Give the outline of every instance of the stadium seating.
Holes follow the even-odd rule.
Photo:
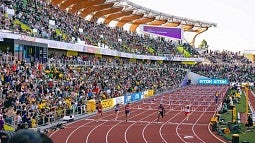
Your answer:
[[[153,55],[165,54],[165,53],[174,55],[178,53],[172,41],[168,41],[162,38],[155,39],[145,35],[141,36],[136,33],[132,33],[125,31],[121,28],[111,28],[103,24],[96,23],[96,20],[91,21],[87,21],[82,18],[78,16],[69,14],[64,11],[62,11],[57,7],[51,5],[43,1],[32,0],[24,2],[18,0],[14,3],[9,3],[9,5],[5,4],[5,6],[15,8],[15,15],[10,18],[4,18],[7,23],[2,28],[28,35],[33,36],[56,40],[58,41],[77,42],[78,40],[85,41],[85,43],[91,45],[100,46],[104,48],[109,48],[124,52],[140,54]],[[56,24],[51,25],[49,20],[53,20]],[[82,28],[82,32],[78,31]]]
[[[84,107],[87,100],[92,99],[100,100],[112,98],[147,89],[154,89],[158,92],[178,87],[186,74],[185,69],[189,69],[194,72],[212,78],[218,78],[229,79],[230,82],[255,81],[255,71],[247,59],[240,54],[226,51],[222,52],[208,51],[199,56],[207,59],[212,63],[208,64],[182,65],[178,63],[172,63],[152,64],[141,61],[134,63],[130,63],[129,59],[117,59],[105,57],[101,58],[86,55],[69,57],[65,56],[59,57],[54,56],[54,52],[49,54],[49,62],[44,65],[38,63],[28,64],[23,61],[19,62],[13,60],[11,53],[1,53],[0,92],[0,99],[1,105],[4,109],[3,113],[6,123],[23,126],[23,123],[27,123],[29,127],[33,127],[44,124],[59,119],[72,112],[84,113]],[[119,28],[110,28],[105,25],[87,21],[77,16],[71,15],[43,1],[32,0],[26,1],[15,0],[15,2],[5,1],[0,0],[0,28],[27,35],[61,41],[75,42],[79,39],[86,42],[86,44],[97,45],[114,49],[124,52],[151,55],[159,55],[163,53],[178,54],[175,45],[171,42],[161,38],[155,39],[151,39],[148,35],[141,36],[136,33],[131,33]],[[3,11],[7,7],[15,9],[15,16],[9,16]],[[199,54],[187,45],[182,45],[190,54]],[[50,26],[49,20],[55,20],[55,25]],[[183,90],[179,94],[185,96],[187,91]],[[83,32],[79,32],[79,28],[83,29]]]
[[[28,63],[5,60],[1,60],[0,87],[1,91],[0,94],[5,122],[18,127],[18,128],[31,127],[35,127],[38,125],[43,125],[61,118],[74,112],[80,114],[85,113],[84,109],[87,100],[92,99],[101,100],[126,95],[124,94],[132,93],[149,89],[153,89],[157,92],[168,90],[171,88],[177,88],[180,84],[186,73],[185,70],[168,67],[150,67],[150,66],[137,63],[132,65],[124,63],[125,61],[118,65],[110,66],[103,65],[103,63],[113,63],[104,59],[104,62],[96,61],[92,58],[86,61],[91,61],[91,65],[72,66],[59,61],[67,60],[67,58],[60,58],[56,60],[52,57],[52,61],[44,65],[39,63],[28,64]],[[2,54],[6,56],[8,54]]]

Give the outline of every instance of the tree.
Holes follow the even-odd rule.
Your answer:
[[[209,45],[208,45],[206,40],[204,38],[201,43],[198,47],[202,49],[208,49]]]

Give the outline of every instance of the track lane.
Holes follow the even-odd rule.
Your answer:
[[[167,111],[165,116],[163,117],[165,118],[160,118],[159,122],[157,123],[150,123],[146,125],[143,129],[143,138],[146,143],[151,142],[149,143],[165,142],[164,138],[162,138],[162,136],[160,132],[162,125],[163,125],[172,119],[177,117],[180,113],[179,111],[175,111],[173,110],[177,108],[180,106],[176,106],[174,109],[170,109]],[[154,121],[157,121],[157,115],[155,119],[154,117]]]
[[[77,140],[83,138],[83,143],[85,142],[85,138],[88,137],[88,142],[98,142],[115,143],[116,141],[121,143],[125,141],[124,137],[123,132],[127,131],[126,136],[128,142],[154,142],[153,139],[154,137],[155,142],[183,142],[180,138],[178,140],[178,136],[175,131],[175,130],[180,122],[180,120],[185,118],[184,111],[177,105],[169,105],[165,106],[166,110],[172,109],[176,107],[173,111],[169,113],[169,116],[174,116],[177,114],[178,118],[172,118],[168,123],[166,116],[162,119],[160,119],[160,124],[150,123],[157,118],[156,110],[158,105],[160,101],[165,100],[169,100],[163,103],[170,104],[169,95],[165,95],[163,96],[156,96],[151,99],[146,99],[149,101],[145,105],[142,101],[132,104],[132,108],[136,108],[131,112],[131,117],[139,113],[144,111],[144,115],[139,115],[128,122],[124,122],[124,116],[120,116],[117,121],[114,121],[115,117],[114,111],[109,111],[110,116],[103,116],[102,121],[96,122],[94,121],[95,117],[93,117],[84,121],[79,121],[79,123],[72,124],[70,128],[69,126],[64,130],[64,134],[57,132],[52,135],[53,139],[56,134],[57,136],[64,135],[62,136],[70,134],[73,130],[78,129],[69,137],[69,143],[82,143]],[[210,115],[213,116],[215,109],[214,107],[210,107],[206,113],[199,120],[196,125],[190,125],[190,123],[182,122],[186,126],[191,126],[191,130],[194,130],[202,128],[206,128],[208,133],[207,126],[204,126],[210,122]],[[145,140],[142,141],[139,139],[143,138],[143,131],[142,131],[145,126],[147,126],[144,133],[147,137],[147,129],[151,130],[151,132],[158,131],[156,136],[154,132],[148,137],[152,137],[152,140],[145,141]],[[199,110],[193,114],[195,120],[195,114],[200,114],[204,112]],[[177,100],[182,99],[179,94],[174,95]],[[205,103],[212,101],[211,99],[204,99]],[[77,129],[79,125],[83,125],[84,124],[88,124],[83,127]],[[189,121],[193,121],[193,116],[190,116]],[[198,135],[203,133],[197,132],[193,133]],[[150,100],[154,104],[148,104]],[[161,129],[161,125],[165,123],[167,123],[162,127]],[[190,101],[199,101],[199,99],[195,100]],[[97,138],[105,138],[101,140]],[[87,132],[83,130],[90,130]],[[118,115],[124,114],[123,112]],[[161,138],[164,137],[165,141]],[[183,102],[184,104],[189,102]],[[198,103],[197,106],[201,106]],[[205,139],[199,136],[203,140]],[[57,143],[63,143],[58,141]],[[149,106],[152,108],[150,110]],[[137,121],[142,120],[139,122]],[[102,134],[100,132],[101,130]],[[60,137],[55,137],[56,138]]]
[[[110,129],[113,126],[117,124],[119,123],[117,122],[122,122],[125,120],[124,107],[125,106],[123,106],[120,111],[119,116],[117,121],[114,120],[116,116],[116,114],[115,113],[110,115],[111,116],[105,116],[101,117],[101,119],[97,122],[101,122],[100,123],[95,125],[94,128],[90,129],[90,131],[83,134],[84,137],[82,138],[86,137],[85,143],[102,142],[106,142],[106,137],[107,133]],[[141,114],[140,110],[136,109],[131,109],[131,116],[128,118],[131,120],[137,116]],[[72,135],[75,137],[76,135],[77,134],[81,134],[78,132],[83,132],[83,128],[82,131],[76,132],[77,133]],[[135,108],[136,104],[134,104],[130,106]],[[114,139],[116,143],[116,138],[114,138]],[[72,142],[76,140],[72,139]],[[76,142],[74,143],[78,143],[80,142]],[[114,112],[116,111],[111,111]],[[144,112],[146,112],[145,110]]]

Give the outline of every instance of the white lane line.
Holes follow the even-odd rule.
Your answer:
[[[71,132],[68,136],[66,140],[66,143],[68,143],[68,142],[70,138],[76,131],[90,123],[95,122],[93,121],[97,121],[94,119],[82,119],[84,120],[79,120],[76,122],[86,120],[91,120],[91,121],[77,128]],[[108,117],[113,115],[114,114],[110,114],[106,116],[103,117]],[[108,110],[106,113],[109,112]],[[112,111],[114,110],[109,110]],[[122,108],[124,108],[123,106]],[[114,112],[113,111],[113,113],[114,113]]]
[[[194,123],[192,127],[192,131],[197,138],[204,143],[206,142],[202,140],[196,133],[194,129],[194,128],[197,123],[202,117],[206,112],[205,112],[203,113],[202,113],[195,123]],[[212,104],[211,102],[211,105],[206,108],[209,109],[209,108]]]
[[[182,125],[184,121],[185,121],[187,117],[185,118],[177,125],[176,129],[176,133],[179,138],[185,143],[186,142],[180,135],[178,131],[180,125]],[[191,112],[189,116],[194,113],[194,112],[195,111]],[[195,110],[196,110],[200,107],[198,105]]]
[[[94,122],[92,121],[89,122],[83,125],[78,127],[69,134],[66,139],[65,143],[69,143],[68,142],[70,138],[74,133],[75,132],[81,128],[87,125],[88,124]]]
[[[74,121],[70,123],[67,123],[66,126],[69,125],[71,125],[75,123],[84,121],[88,119],[88,118],[85,117],[84,119]],[[55,131],[50,135],[49,136],[50,138],[57,132],[61,130],[57,130]],[[103,113],[107,113],[113,110],[107,110],[109,111],[106,111]],[[105,116],[107,117],[113,115],[111,114],[107,115],[109,116]],[[97,115],[95,114],[96,115],[91,115],[91,117],[93,117]]]
[[[154,123],[158,119],[156,118],[155,120],[153,120],[153,122],[151,122],[148,124],[143,128],[143,132],[142,132],[143,138],[146,143],[150,142],[146,140],[146,138],[145,138],[145,133],[144,133],[147,127],[152,123]],[[170,110],[168,110],[168,112],[166,114],[167,114],[173,111],[174,111],[175,108],[178,108],[179,106],[176,106],[174,109],[170,109]],[[178,115],[177,113],[175,116],[173,116],[171,119]],[[164,122],[158,122],[159,124]],[[160,136],[162,136],[160,135]],[[157,122],[156,123],[157,123]],[[162,138],[162,137],[161,137]],[[164,139],[163,140],[164,140]]]
[[[134,123],[130,125],[129,126],[125,131],[125,137],[124,135],[125,138],[125,142],[128,143],[127,137],[127,133],[130,128],[137,123],[136,121],[135,123]],[[143,118],[137,121],[139,122],[140,121],[149,117],[155,114],[148,114],[150,115],[146,116]],[[149,111],[151,110],[148,110],[145,112]],[[156,106],[158,106],[157,104]]]
[[[106,143],[108,143],[108,138],[109,134],[113,128],[117,126],[121,123],[125,122],[125,120],[120,120],[120,122],[111,127],[107,132],[106,137]],[[131,119],[146,112],[148,111],[143,111],[145,112],[142,112],[138,114],[136,114],[136,115],[131,117],[130,119]],[[130,120],[127,122],[131,122],[135,123],[137,121],[130,121]]]

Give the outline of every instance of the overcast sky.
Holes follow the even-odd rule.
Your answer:
[[[148,8],[152,9],[169,14],[188,18],[217,23],[217,27],[210,28],[209,30],[197,37],[196,46],[204,39],[207,40],[208,44],[212,50],[220,50],[224,49],[230,51],[239,51],[243,52],[245,50],[255,50],[255,12],[254,8],[255,4],[255,0],[129,0],[138,4]]]

